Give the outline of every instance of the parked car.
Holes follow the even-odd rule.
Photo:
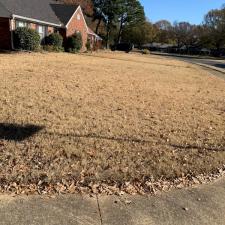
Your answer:
[[[134,46],[133,44],[129,43],[120,43],[116,45],[113,45],[111,48],[112,51],[116,51],[116,50],[120,51],[124,51],[128,53],[133,50]]]

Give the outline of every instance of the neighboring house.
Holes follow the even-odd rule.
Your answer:
[[[154,51],[167,52],[171,50],[171,49],[175,47],[173,44],[168,44],[153,42],[154,43],[145,44],[141,47],[146,48],[150,50],[150,51]]]
[[[42,40],[51,33],[56,32],[60,33],[63,37],[65,41],[67,37],[72,35],[77,32],[81,33],[83,42],[82,52],[86,49],[86,45],[88,38],[90,41],[92,46],[98,45],[98,42],[102,40],[98,35],[91,31],[86,22],[81,8],[80,6],[68,5],[61,4],[51,0],[0,0],[0,49],[13,49],[13,31],[18,27],[29,27],[36,30],[39,34]]]
[[[182,54],[195,55],[209,55],[213,53],[213,51],[209,49],[203,48],[201,48],[197,46],[188,46],[184,45],[180,47],[179,47],[176,45],[171,44],[167,44],[152,42],[154,43],[145,44],[141,47],[144,48],[146,48],[150,50],[151,51],[156,51],[166,53]]]

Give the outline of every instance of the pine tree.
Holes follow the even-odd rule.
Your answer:
[[[117,1],[118,7],[117,6],[118,12],[119,28],[117,42],[118,43],[120,42],[122,33],[124,29],[127,25],[131,26],[135,26],[139,23],[143,23],[145,20],[145,16],[144,9],[140,2],[137,0],[119,0]]]

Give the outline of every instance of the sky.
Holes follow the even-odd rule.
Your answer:
[[[180,22],[185,21],[189,22],[192,24],[201,24],[204,18],[204,16],[209,10],[219,8],[225,3],[225,0],[140,0],[142,4],[145,8],[146,15],[151,22],[155,22],[159,20],[164,19],[168,20],[172,23],[176,21]]]

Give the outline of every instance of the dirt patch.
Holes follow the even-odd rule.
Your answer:
[[[49,191],[68,192],[93,190],[93,186],[100,192],[105,190],[104,185],[114,187],[119,190],[131,184],[142,188],[144,192],[153,191],[145,185],[149,182],[166,181],[173,182],[177,179],[189,180],[195,177],[218,172],[225,163],[225,82],[221,79],[212,76],[204,70],[186,63],[157,57],[117,53],[99,53],[89,56],[60,53],[58,54],[28,54],[0,55],[0,122],[0,169],[0,184],[2,191],[19,192],[37,192],[44,193]],[[8,138],[2,134],[9,134],[9,130],[13,135]],[[102,188],[97,188],[99,184],[104,184]]]

